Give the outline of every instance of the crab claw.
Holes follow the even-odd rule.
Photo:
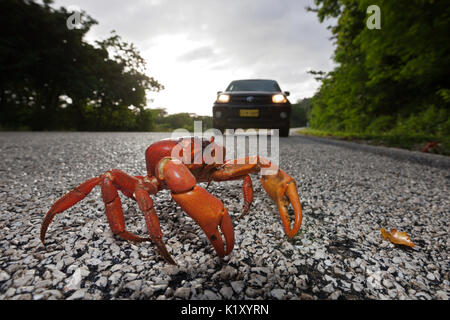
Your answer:
[[[262,175],[261,180],[261,184],[269,196],[274,200],[278,207],[285,232],[289,238],[293,238],[300,229],[302,220],[302,214],[301,203],[299,198],[295,181],[293,178],[280,169],[279,168],[277,174],[266,175]],[[294,212],[295,218],[293,227],[291,228],[288,209],[291,203]]]
[[[221,201],[209,193],[201,187],[195,186],[192,190],[181,193],[172,193],[172,197],[180,206],[202,229],[208,238],[218,255],[221,257],[228,255],[232,250],[234,246],[234,232],[232,222],[227,210]],[[225,238],[223,240],[220,230]]]

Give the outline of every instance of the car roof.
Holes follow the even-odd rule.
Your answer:
[[[276,81],[272,79],[260,79],[256,78],[258,79],[242,79],[234,80],[230,82],[225,90],[227,92],[245,92],[249,93],[253,92],[257,94],[259,94],[262,92],[281,92],[281,89],[277,81]],[[242,82],[246,82],[244,81],[260,82],[258,81],[269,83],[271,82],[274,86],[278,88],[279,89],[273,90],[267,90],[263,91],[257,90],[258,91],[249,90],[229,91],[227,91],[229,87],[233,85],[235,83]]]
[[[232,80],[232,82],[239,81],[269,81],[276,82],[275,80],[271,79],[261,79],[257,78],[259,79],[242,79]]]

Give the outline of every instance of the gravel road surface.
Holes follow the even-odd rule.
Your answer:
[[[303,222],[301,232],[292,240],[286,239],[276,207],[254,176],[255,199],[249,215],[237,222],[243,203],[240,182],[213,183],[208,190],[223,201],[234,220],[236,245],[231,255],[222,260],[218,258],[201,230],[171,199],[168,191],[163,191],[154,197],[166,243],[178,266],[170,266],[161,259],[151,242],[135,244],[117,239],[109,229],[98,187],[81,202],[55,218],[48,231],[46,248],[39,241],[39,232],[42,219],[54,201],[75,186],[112,168],[121,169],[133,175],[145,174],[144,151],[149,144],[170,135],[158,133],[0,133],[0,283],[0,299],[269,299],[450,299],[449,266],[450,161],[448,157],[299,136],[280,139],[280,167],[297,180],[303,207]],[[146,233],[144,219],[133,200],[122,198],[128,230],[142,235]],[[380,231],[382,227],[388,229],[394,228],[407,232],[415,244],[414,248],[397,246],[382,238]]]

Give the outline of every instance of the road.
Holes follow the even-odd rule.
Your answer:
[[[285,237],[276,207],[254,177],[255,200],[249,215],[237,222],[242,206],[241,182],[237,181],[211,185],[208,190],[224,202],[234,220],[236,245],[232,253],[222,261],[218,258],[201,230],[171,199],[168,191],[163,191],[154,198],[167,246],[179,266],[168,265],[159,256],[152,243],[134,244],[115,238],[108,227],[99,188],[78,204],[55,218],[47,233],[47,248],[40,243],[39,230],[43,216],[55,200],[83,181],[116,167],[136,176],[145,173],[144,151],[150,143],[169,136],[161,133],[0,133],[0,149],[2,156],[0,167],[0,299],[262,299],[449,299],[449,200],[450,161],[448,157],[299,136],[280,139],[280,167],[294,177],[297,182],[303,208],[303,221],[301,232],[291,242]],[[128,230],[145,235],[144,218],[131,200],[124,198],[123,203]],[[380,228],[406,231],[415,245],[414,249],[397,246],[381,238]]]

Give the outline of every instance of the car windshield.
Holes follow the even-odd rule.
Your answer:
[[[229,85],[226,91],[258,91],[277,92],[281,92],[280,88],[276,81],[270,80],[240,80],[236,81],[232,81]]]

